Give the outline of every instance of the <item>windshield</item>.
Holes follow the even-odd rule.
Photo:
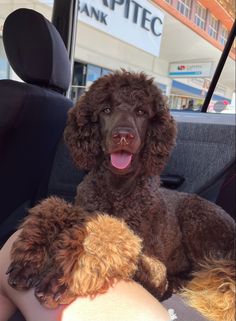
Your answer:
[[[154,78],[156,83],[167,98],[169,109],[185,111],[200,111],[202,105],[234,20],[234,1],[228,0],[211,1],[203,0],[152,0],[81,0],[78,9],[78,24],[75,48],[75,58],[70,96],[75,102],[85,90],[98,78],[117,69],[124,68],[128,70],[143,71]],[[207,112],[218,113],[235,113],[235,43],[234,43],[214,92]],[[18,79],[9,65],[4,51],[2,37],[2,30],[5,18],[12,11],[20,7],[32,8],[41,13],[51,21],[53,0],[27,0],[17,1],[9,0],[0,2],[0,78]]]

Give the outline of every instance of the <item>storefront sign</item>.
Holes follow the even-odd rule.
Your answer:
[[[125,42],[141,49],[153,55],[157,56],[159,55],[163,24],[164,15],[156,6],[152,5],[149,1],[145,0],[86,0],[80,1],[79,10],[79,20],[115,37]]]
[[[169,76],[175,78],[180,77],[184,78],[193,77],[210,77],[212,73],[212,62],[205,62],[201,63],[171,63],[170,65],[169,72]]]

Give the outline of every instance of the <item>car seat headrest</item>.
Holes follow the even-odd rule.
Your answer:
[[[44,16],[33,10],[23,8],[13,12],[6,18],[3,29],[3,40],[5,49],[10,65],[18,76],[27,83],[34,84],[53,89],[63,93],[68,89],[70,82],[70,63],[67,51],[63,41],[57,30]]]

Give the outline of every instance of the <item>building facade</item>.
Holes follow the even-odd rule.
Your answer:
[[[188,108],[198,109],[201,105],[210,83],[211,78],[225,44],[234,19],[234,2],[229,0],[210,1],[202,0],[134,0],[113,1],[109,0],[80,0],[79,16],[75,49],[75,61],[71,92],[72,98],[76,101],[83,91],[95,80],[101,76],[118,69],[123,68],[136,71],[143,71],[154,78],[157,84],[168,98],[170,107],[180,109]],[[2,28],[5,18],[10,12],[19,7],[30,7],[40,12],[50,19],[52,1],[20,0],[9,0],[7,4],[0,1],[0,78],[17,78],[9,66],[4,51],[1,36]],[[235,47],[234,47],[226,64],[225,71],[214,95],[214,101],[222,100],[230,102],[235,88],[233,70],[235,63]],[[171,74],[171,69],[176,64],[178,73]],[[191,69],[191,74],[185,75]],[[202,71],[204,67],[204,77]]]

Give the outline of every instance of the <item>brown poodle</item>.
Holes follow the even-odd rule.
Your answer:
[[[103,77],[97,80],[81,98],[75,107],[71,109],[65,134],[65,139],[70,149],[74,161],[78,168],[85,169],[90,171],[82,183],[78,186],[75,204],[92,214],[96,211],[108,213],[114,217],[122,218],[128,225],[143,241],[143,252],[148,258],[160,260],[167,269],[168,279],[173,286],[188,277],[191,272],[199,268],[198,262],[210,256],[222,258],[231,253],[227,261],[228,266],[233,266],[234,254],[234,222],[230,216],[217,206],[197,196],[160,188],[160,181],[159,176],[166,163],[172,148],[175,143],[176,125],[167,108],[161,92],[155,85],[152,80],[142,73],[133,73],[121,71]],[[156,288],[150,277],[151,273],[145,278],[142,273],[137,275],[138,279],[148,290],[156,295]],[[59,241],[60,247],[65,255],[69,250],[67,241],[74,242],[76,238],[74,234],[70,232],[65,242]],[[65,271],[70,268],[71,260],[65,258],[56,252],[51,256],[60,257],[61,269]],[[11,283],[16,283],[15,264],[23,259],[23,252],[16,261],[13,254],[13,262],[10,275]],[[69,219],[74,208],[62,211],[56,225],[62,225],[61,221]],[[39,287],[42,291],[36,291],[37,297],[50,295],[45,282],[39,281]],[[43,214],[51,212],[46,205],[40,210]],[[45,240],[50,235],[46,224]],[[53,278],[57,277],[54,270]],[[24,240],[31,246],[30,241]],[[50,279],[48,272],[46,278]]]

